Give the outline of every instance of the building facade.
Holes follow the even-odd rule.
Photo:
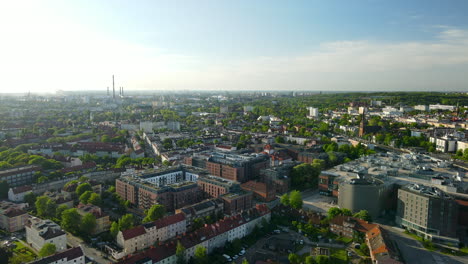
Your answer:
[[[431,187],[415,184],[411,184],[398,190],[398,198],[396,222],[403,227],[415,232],[426,239],[432,240],[436,242],[458,242],[457,236],[458,206],[454,199],[435,187]]]
[[[43,220],[36,217],[30,217],[26,226],[26,239],[29,245],[35,249],[39,251],[46,243],[50,243],[55,245],[57,251],[61,251],[67,249],[67,240],[66,233],[62,230],[60,226],[50,220]]]

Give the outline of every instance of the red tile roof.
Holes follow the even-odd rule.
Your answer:
[[[122,233],[124,240],[128,240],[142,235],[146,233],[145,228],[141,225],[134,227],[130,229],[122,231]]]
[[[181,213],[178,213],[178,214],[167,216],[158,220],[154,221],[154,223],[157,228],[162,228],[171,225],[175,224],[184,220],[185,220],[185,215]]]

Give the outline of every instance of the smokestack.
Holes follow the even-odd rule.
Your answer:
[[[112,80],[113,84],[112,82],[113,88],[113,99],[115,99],[115,90],[114,79],[114,75],[112,75]]]

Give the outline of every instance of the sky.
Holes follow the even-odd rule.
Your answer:
[[[24,1],[0,1],[0,93],[76,91],[112,89],[112,75],[115,75],[116,87],[123,86],[125,90],[265,90],[368,91],[468,91],[468,1],[462,0],[379,1],[375,0],[298,0],[292,1],[270,0],[187,0],[151,1],[87,0],[75,1],[58,0]]]

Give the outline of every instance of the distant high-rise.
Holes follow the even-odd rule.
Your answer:
[[[113,99],[115,99],[115,86],[114,79],[114,75],[112,75],[112,80],[113,84],[112,82],[113,90]]]
[[[319,112],[318,108],[310,107],[306,108],[310,111],[309,112],[308,118],[318,118],[319,116]]]
[[[109,87],[107,87],[107,96],[109,96]]]

